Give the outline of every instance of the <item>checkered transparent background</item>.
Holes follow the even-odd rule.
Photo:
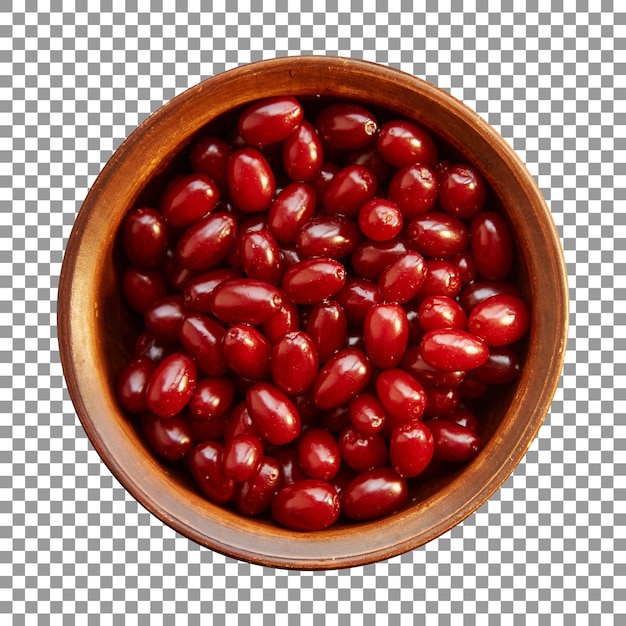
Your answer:
[[[0,11],[0,394],[0,535],[0,612],[12,616],[12,623],[172,623],[176,614],[202,624],[342,624],[351,615],[353,624],[626,624],[626,462],[626,390],[625,272],[626,130],[626,14],[619,0],[471,1],[268,1],[145,2],[27,1],[4,2]],[[138,505],[110,474],[86,439],[64,386],[56,339],[56,292],[63,251],[76,214],[91,184],[116,147],[149,114],[186,88],[211,75],[253,60],[304,53],[353,56],[388,64],[431,81],[460,98],[495,126],[523,158],[544,192],[563,240],[570,277],[571,329],[563,377],[546,422],[521,465],[492,499],[462,524],[425,547],[376,565],[328,572],[281,571],[249,565],[203,549],[172,531]]]

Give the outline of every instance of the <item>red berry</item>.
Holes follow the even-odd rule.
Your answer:
[[[164,358],[155,369],[148,382],[146,389],[146,406],[149,411],[161,417],[171,417],[181,412],[188,402],[195,389],[197,372],[195,361],[185,353],[175,353]]]
[[[408,501],[408,490],[406,482],[393,468],[380,467],[359,474],[343,489],[341,497],[341,508],[349,518],[361,521],[375,519],[386,516],[402,508]]]
[[[338,519],[340,512],[339,497],[334,487],[328,482],[323,480],[310,478],[305,480],[299,481],[280,490],[273,499],[271,506],[272,516],[277,523],[288,528],[305,531],[313,531],[322,530],[333,524]]]
[[[486,188],[483,178],[474,167],[465,164],[449,165],[441,177],[440,184],[439,202],[445,211],[462,219],[470,219],[481,211],[486,201]]]
[[[147,207],[140,207],[130,211],[125,218],[122,227],[122,239],[126,256],[131,264],[146,269],[156,268],[165,261],[168,245],[168,235],[166,223],[161,214],[154,209]]]
[[[406,120],[392,120],[382,125],[377,142],[377,148],[381,155],[392,165],[398,169],[414,163],[418,163],[433,166],[438,162],[437,149],[429,133],[418,125]]]
[[[313,384],[317,375],[319,365],[316,346],[312,338],[303,331],[291,331],[281,336],[271,348],[270,370],[272,379],[278,388],[290,395],[299,395],[309,390]]]
[[[414,420],[406,423],[397,425],[392,432],[390,440],[390,456],[392,466],[401,477],[415,477],[425,470],[433,457],[434,451],[434,440],[431,432],[426,425],[421,422]]]
[[[373,115],[365,108],[359,105],[348,103],[333,103],[325,106],[318,115],[315,121],[316,128],[324,142],[334,148],[345,150],[358,149],[376,140],[378,125]]]
[[[291,135],[299,125],[303,118],[304,113],[300,104],[294,97],[273,97],[264,99],[251,105],[242,112],[239,118],[238,129],[243,140],[252,145],[261,146],[281,142]]]
[[[365,236],[375,241],[389,241],[399,234],[403,225],[403,219],[401,211],[396,204],[389,200],[382,198],[374,198],[362,206],[358,215],[358,223],[361,230]]]
[[[372,373],[372,366],[362,351],[352,348],[347,348],[336,353],[321,369],[315,381],[313,388],[313,397],[316,405],[322,409],[332,409],[346,403],[353,398],[367,386]]]

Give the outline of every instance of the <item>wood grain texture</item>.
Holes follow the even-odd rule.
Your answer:
[[[549,210],[533,178],[509,146],[485,121],[450,95],[421,80],[398,71],[364,61],[327,57],[291,57],[250,64],[213,77],[181,94],[150,117],[120,147],[95,182],[80,211],[66,249],[59,286],[58,324],[61,355],[67,386],[78,415],[94,447],[115,476],[143,506],[180,533],[209,548],[234,557],[269,566],[306,569],[330,569],[359,565],[386,559],[425,544],[471,515],[501,486],[521,460],[541,426],[559,382],[567,338],[568,295],[566,271],[560,242]],[[114,377],[126,357],[135,327],[121,300],[115,236],[124,215],[141,198],[149,196],[156,181],[176,165],[176,159],[202,128],[236,107],[273,95],[357,100],[374,107],[383,107],[421,123],[462,156],[480,168],[514,231],[519,260],[516,270],[523,291],[531,306],[532,324],[527,340],[522,373],[514,387],[504,393],[494,395],[486,409],[486,445],[473,462],[461,470],[413,492],[411,501],[402,511],[386,519],[362,524],[340,525],[319,533],[298,533],[279,528],[266,519],[247,519],[212,504],[201,497],[187,478],[155,460],[118,407],[113,392]]]

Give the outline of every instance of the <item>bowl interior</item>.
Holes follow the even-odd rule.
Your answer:
[[[550,213],[530,174],[502,138],[476,114],[444,92],[408,74],[362,61],[323,57],[296,57],[256,63],[218,75],[181,94],[143,123],[116,152],[95,183],[79,213],[66,250],[59,289],[59,335],[62,361],[70,395],[89,438],[114,475],[145,507],[182,534],[210,548],[237,558],[271,566],[310,569],[345,567],[377,561],[423,545],[460,522],[484,503],[512,472],[532,442],[549,407],[561,374],[567,331],[567,284],[561,247]],[[327,99],[360,101],[381,116],[386,110],[424,125],[439,139],[441,149],[478,166],[491,187],[491,200],[507,218],[514,232],[517,251],[516,278],[531,309],[532,325],[522,351],[522,374],[516,383],[492,395],[481,409],[484,448],[470,464],[428,482],[418,483],[406,508],[389,518],[362,524],[339,524],[319,533],[297,533],[279,528],[266,519],[248,519],[207,502],[178,468],[156,461],[116,402],[112,384],[128,356],[138,329],[122,300],[120,286],[121,257],[115,244],[117,231],[126,212],[137,203],[152,202],[169,176],[185,166],[187,146],[208,125],[218,131],[237,109],[255,100],[275,95],[299,96],[310,108]]]

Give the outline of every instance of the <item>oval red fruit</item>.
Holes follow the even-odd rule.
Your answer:
[[[338,519],[340,512],[339,497],[334,487],[326,481],[318,479],[309,478],[292,484],[280,490],[273,499],[271,506],[271,513],[274,520],[279,524],[291,529],[305,531],[315,531],[322,530],[333,524]]]

